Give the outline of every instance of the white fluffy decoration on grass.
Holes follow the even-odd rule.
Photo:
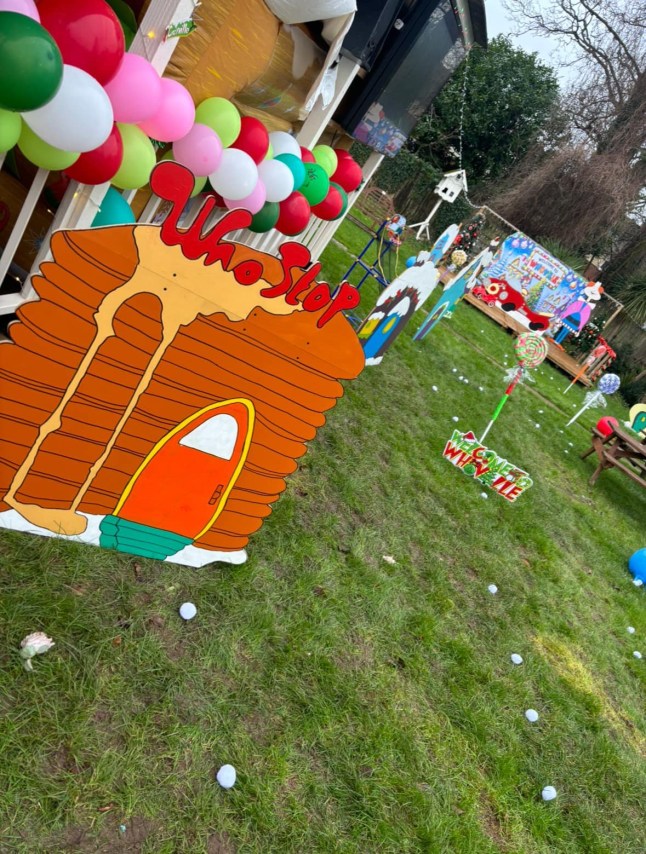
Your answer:
[[[37,655],[41,655],[49,651],[55,644],[52,639],[42,632],[35,632],[24,637],[20,644],[20,656],[23,660],[23,665],[26,671],[33,671],[33,667],[31,659]]]

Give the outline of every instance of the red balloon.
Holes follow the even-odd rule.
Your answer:
[[[610,416],[606,416],[601,418],[597,423],[596,428],[604,437],[609,436],[612,432],[614,428],[619,426],[619,421],[615,418]]]
[[[57,44],[65,63],[79,68],[85,71],[104,86],[115,74],[124,55],[125,47],[123,30],[115,13],[105,0],[40,0],[38,7],[41,23],[54,39]]]
[[[358,188],[363,178],[360,166],[350,157],[341,157],[338,162],[337,168],[330,180],[338,184],[347,192],[351,192]]]
[[[326,221],[330,221],[336,219],[342,211],[343,205],[343,198],[340,191],[335,186],[331,185],[327,195],[323,201],[312,207],[312,213],[321,219]]]
[[[344,149],[334,149],[335,152],[337,156],[337,160],[339,160],[343,158],[348,158],[353,159],[352,156],[349,151],[348,151]]]
[[[314,156],[310,149],[302,146],[300,147],[301,153],[301,158],[304,163],[315,163],[316,161]]]
[[[276,230],[285,235],[292,236],[297,234],[304,230],[309,221],[311,210],[309,203],[301,193],[294,191],[285,200],[279,203],[279,216],[275,226]]]
[[[267,154],[269,147],[269,135],[266,129],[260,120],[252,117],[243,117],[241,120],[241,129],[239,134],[235,141],[230,147],[244,151],[253,159],[256,164],[261,163]]]
[[[84,184],[93,185],[98,185],[111,180],[120,168],[123,157],[123,141],[116,122],[109,136],[103,144],[91,151],[82,154],[74,164],[64,171],[72,179]]]

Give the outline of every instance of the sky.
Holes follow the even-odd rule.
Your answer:
[[[488,39],[491,39],[500,34],[509,36],[514,45],[530,53],[537,53],[542,62],[554,68],[561,84],[566,83],[571,69],[560,66],[558,59],[559,44],[555,40],[542,36],[532,35],[516,36],[512,35],[512,31],[517,28],[514,20],[510,18],[509,12],[504,9],[501,0],[485,0]]]

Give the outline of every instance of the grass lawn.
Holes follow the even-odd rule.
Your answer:
[[[586,484],[595,462],[578,459],[600,410],[589,412],[568,430],[564,426],[584,397],[580,387],[563,397],[567,379],[547,365],[538,371],[537,384],[518,388],[489,436],[489,445],[534,476],[535,485],[513,505],[489,493],[440,457],[455,424],[481,432],[502,392],[505,354],[512,365],[513,340],[474,308],[463,305],[419,344],[405,331],[379,367],[366,369],[334,411],[263,529],[252,540],[247,564],[192,570],[26,535],[0,532],[0,850],[3,854],[148,852],[152,854],[264,854],[450,852],[599,852],[635,854],[644,850],[643,816],[646,799],[646,661],[633,659],[633,649],[646,654],[644,592],[631,585],[626,558],[646,543],[646,494],[616,471],[603,473],[594,489]],[[36,629],[51,634],[57,645],[25,674],[16,651],[22,636]],[[335,282],[351,258],[335,243],[323,258],[328,279]],[[228,792],[217,787],[213,774],[226,761],[238,768],[238,784]],[[186,599],[197,603],[198,617],[184,625],[176,610]],[[355,249],[363,244],[362,233],[348,224],[339,235]],[[539,794],[546,784],[557,787],[558,799],[544,804]],[[625,419],[627,411],[613,398],[609,410]],[[541,714],[533,726],[523,716],[530,706]],[[513,651],[525,658],[518,668],[509,663]],[[366,311],[375,290],[365,287]]]

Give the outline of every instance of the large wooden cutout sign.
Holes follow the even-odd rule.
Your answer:
[[[326,283],[315,281],[321,265],[311,265],[308,249],[295,242],[283,243],[278,259],[225,239],[227,234],[250,224],[251,214],[233,210],[203,234],[215,200],[208,197],[193,224],[183,231],[177,224],[194,185],[192,174],[175,163],[160,163],[151,176],[152,191],[173,205],[163,225],[129,225],[55,233],[50,244],[54,260],[43,264],[34,284],[40,299],[22,307],[10,331],[13,341],[0,347],[0,526],[46,535],[58,535],[161,560],[196,566],[217,560],[243,562],[249,535],[258,529],[285,486],[285,481],[344,390],[338,380],[357,377],[364,364],[362,349],[342,311],[358,305],[359,293],[346,282],[333,294]]]

